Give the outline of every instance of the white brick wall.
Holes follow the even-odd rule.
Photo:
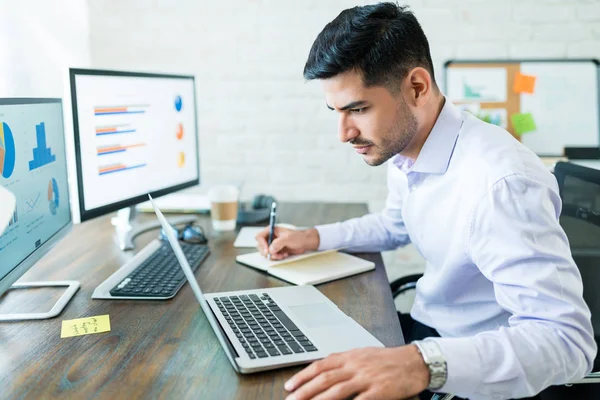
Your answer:
[[[2,59],[0,63],[0,97],[63,97],[65,93],[65,78],[68,78],[67,69],[71,64],[88,65],[90,60],[88,7],[86,3],[78,0],[26,0],[22,1],[0,0],[0,52]]]
[[[243,196],[248,197],[258,192],[270,193],[283,200],[367,201],[385,199],[385,167],[368,167],[348,146],[338,143],[336,115],[326,109],[320,83],[303,81],[302,71],[309,49],[318,32],[344,8],[370,2],[351,0],[233,0],[220,2],[203,0],[89,0],[92,62],[94,67],[195,74],[197,86],[202,178],[207,183],[222,181],[244,181]],[[497,58],[600,57],[600,2],[592,0],[418,0],[408,1],[429,38],[438,79],[441,84],[444,61],[453,58]]]

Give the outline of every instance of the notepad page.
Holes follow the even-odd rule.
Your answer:
[[[256,248],[257,242],[255,238],[257,234],[261,232],[265,228],[259,227],[242,227],[235,240],[233,246],[237,248]]]
[[[331,253],[287,263],[278,267],[269,269],[269,274],[289,282],[299,285],[314,285],[342,278],[359,273],[371,270],[375,268],[375,263],[345,253],[335,252],[329,252]]]
[[[315,257],[334,252],[337,252],[337,248],[333,250],[306,252],[302,254],[288,257],[282,260],[275,261],[269,260],[259,252],[250,253],[237,256],[236,261],[249,266],[265,271],[271,268],[278,267],[282,265],[304,259]]]

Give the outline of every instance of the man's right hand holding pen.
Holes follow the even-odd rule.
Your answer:
[[[274,225],[272,242],[269,247],[268,240],[270,231],[270,227],[268,226],[256,235],[257,245],[257,249],[263,256],[268,257],[270,253],[270,259],[274,261],[281,260],[291,255],[301,254],[307,251],[312,251],[317,250],[320,242],[318,231],[314,228],[302,230],[296,230],[275,226]]]

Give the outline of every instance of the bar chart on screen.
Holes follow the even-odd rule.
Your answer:
[[[127,114],[145,114],[149,105],[147,104],[140,104],[136,105],[122,105],[102,106],[98,106],[94,107],[94,114],[97,116],[120,115]]]
[[[137,148],[144,147],[146,143],[134,143],[132,144],[124,145],[120,144],[116,144],[97,146],[97,152],[98,156],[106,155],[111,154],[118,153],[122,153],[132,149]]]
[[[29,170],[32,171],[36,169],[44,166],[55,161],[57,157],[52,153],[52,149],[47,145],[46,138],[46,132],[45,123],[41,122],[35,126],[36,134],[37,147],[33,148],[33,159],[29,163]]]
[[[97,126],[95,132],[97,137],[98,136],[114,135],[121,134],[128,134],[135,133],[137,130],[132,128],[131,124],[113,124],[111,125],[101,125]]]
[[[8,226],[11,226],[15,224],[19,221],[18,214],[18,206],[15,206],[15,210],[11,219],[9,222]]]

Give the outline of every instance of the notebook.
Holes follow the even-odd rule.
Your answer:
[[[264,257],[258,252],[240,255],[236,257],[236,261],[247,266],[255,268],[266,272],[278,278],[297,285],[314,285],[342,278],[374,269],[376,265],[372,262],[335,250],[327,250],[329,251],[309,252],[300,255],[292,256],[280,261],[271,261]]]

